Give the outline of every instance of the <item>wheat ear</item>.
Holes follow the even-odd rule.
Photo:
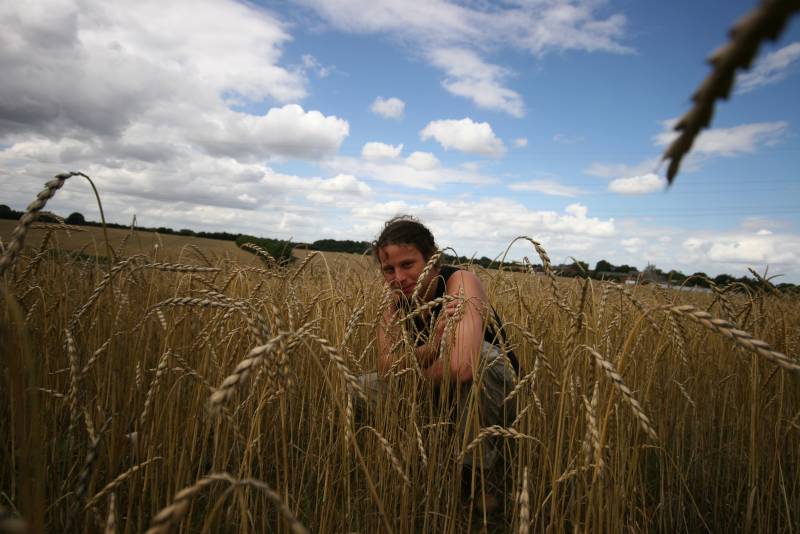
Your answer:
[[[696,137],[702,129],[707,127],[712,120],[716,99],[727,99],[733,86],[736,68],[748,69],[761,44],[766,39],[775,40],[781,34],[786,23],[793,13],[800,10],[800,3],[796,0],[762,0],[761,5],[755,8],[737,22],[730,31],[731,41],[712,53],[708,60],[713,65],[713,70],[705,79],[693,95],[694,106],[676,122],[675,129],[681,133],[664,152],[662,160],[671,160],[667,172],[668,183],[672,183],[679,170],[681,159],[689,152]]]
[[[528,484],[528,475],[527,468],[524,468],[521,486],[517,501],[519,512],[518,525],[517,534],[527,534],[530,530],[530,504]]]
[[[601,367],[617,389],[621,392],[624,399],[628,403],[637,419],[641,428],[652,440],[657,441],[658,438],[650,420],[645,413],[641,405],[634,397],[632,392],[624,382],[621,376],[616,370],[611,362],[602,357],[596,350],[588,346],[584,345],[582,347],[588,351],[594,358],[597,364]]]
[[[747,332],[736,328],[731,322],[721,319],[715,318],[708,313],[698,309],[691,305],[682,305],[668,308],[669,312],[678,315],[686,316],[706,327],[732,340],[739,345],[764,357],[787,371],[800,372],[800,365],[786,355],[773,350],[766,342],[755,338]]]
[[[502,437],[508,439],[527,439],[537,441],[533,436],[521,433],[514,429],[509,427],[504,427],[497,425],[482,428],[477,435],[458,456],[457,462],[461,463],[468,454],[479,445],[482,441],[491,437]]]
[[[95,504],[103,497],[116,489],[119,485],[141,469],[152,463],[163,460],[163,457],[155,457],[132,467],[118,476],[104,487],[101,491],[94,495],[87,503],[84,508],[87,510]]]
[[[383,449],[389,458],[394,469],[403,480],[407,486],[411,486],[411,482],[405,473],[402,465],[400,461],[397,457],[389,441],[374,428],[370,426],[363,426],[358,430],[370,430],[377,438]]]

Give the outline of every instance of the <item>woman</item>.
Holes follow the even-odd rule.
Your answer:
[[[403,327],[414,343],[414,355],[424,375],[432,384],[435,399],[455,417],[463,444],[472,441],[482,427],[509,424],[512,418],[511,407],[505,407],[503,401],[515,385],[517,364],[513,352],[503,350],[504,342],[502,328],[495,329],[489,319],[491,315],[500,325],[499,319],[489,304],[483,285],[474,273],[451,266],[427,265],[437,250],[433,235],[422,223],[409,216],[399,216],[388,221],[371,249],[394,296],[383,313],[378,330],[378,351],[377,372],[362,377],[362,384],[368,397],[374,402],[389,391],[384,380],[403,357]],[[465,467],[491,468],[498,455],[498,443],[488,440],[476,449],[477,454],[467,454],[464,458]],[[404,318],[418,308],[438,300],[428,313],[416,314],[410,321]],[[477,419],[470,410],[478,410]]]

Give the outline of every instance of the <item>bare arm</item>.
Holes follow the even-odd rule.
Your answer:
[[[480,281],[474,273],[462,270],[455,273],[447,280],[446,294],[457,296],[461,295],[465,300],[458,323],[451,327],[455,330],[449,353],[449,358],[437,359],[424,371],[427,377],[436,382],[441,382],[446,372],[450,374],[450,379],[460,383],[471,380],[483,342],[484,330],[484,316],[488,299]],[[440,315],[434,340],[437,348],[444,332],[448,318],[454,319],[458,317],[457,309],[460,302],[457,300],[449,303]]]

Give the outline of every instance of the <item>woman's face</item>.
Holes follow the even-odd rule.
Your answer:
[[[407,297],[411,297],[418,279],[425,267],[426,262],[422,254],[416,246],[411,244],[391,244],[378,249],[378,256],[384,279],[393,289],[398,289]],[[438,269],[431,269],[431,276],[438,276]]]

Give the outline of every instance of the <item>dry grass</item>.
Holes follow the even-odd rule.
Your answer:
[[[636,286],[620,292],[605,283],[475,269],[503,318],[521,366],[522,383],[510,397],[518,415],[512,426],[484,428],[471,443],[462,442],[413,367],[399,366],[389,385],[397,394],[380,402],[362,421],[353,417],[356,375],[375,368],[375,330],[386,296],[378,269],[365,257],[320,253],[301,266],[269,266],[231,244],[167,235],[136,234],[110,230],[113,249],[123,250],[113,268],[63,253],[89,244],[101,256],[105,247],[95,232],[31,229],[15,264],[6,270],[2,294],[0,402],[0,523],[33,531],[210,532],[395,532],[688,531],[796,532],[800,523],[800,383],[797,358],[800,336],[800,305],[767,290],[753,295],[730,287],[709,294]],[[503,443],[504,512],[488,519],[473,511],[459,491],[464,474],[458,460],[489,437]],[[535,253],[547,255],[541,244],[532,243]],[[479,474],[473,497],[483,491]]]

